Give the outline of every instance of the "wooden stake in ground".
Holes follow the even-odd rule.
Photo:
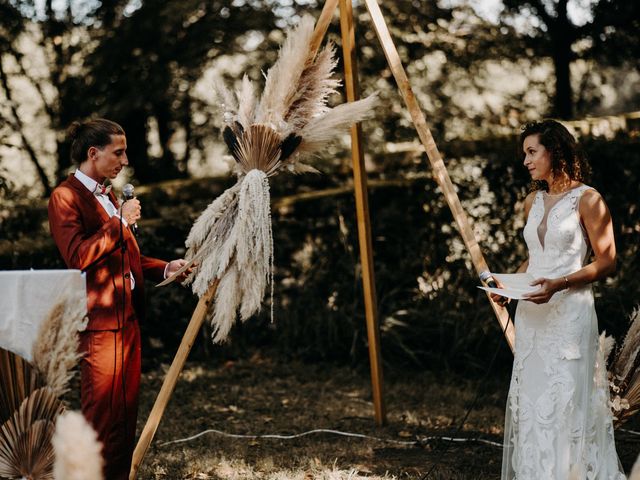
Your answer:
[[[157,430],[160,421],[170,398],[173,392],[180,374],[201,328],[207,312],[212,306],[213,299],[219,283],[217,279],[200,299],[194,311],[173,361],[168,371],[144,428],[134,451],[129,479],[135,480],[140,466]]]
[[[386,421],[386,412],[383,394],[383,378],[375,283],[368,198],[367,181],[362,144],[362,134],[360,124],[352,125],[351,134],[351,144],[357,219],[365,310],[368,336],[369,352],[375,418],[377,425],[383,425]],[[340,0],[340,17],[342,44],[345,73],[345,85],[347,99],[350,103],[359,99],[358,69],[355,51],[355,36],[352,4],[351,0]]]
[[[381,11],[377,0],[364,0],[371,17],[377,34],[390,67],[409,112],[420,139],[424,147],[433,170],[437,182],[443,192],[449,207],[455,219],[464,242],[469,252],[474,266],[478,274],[489,269],[480,249],[465,212],[456,193],[441,156],[418,103],[413,92],[409,81]],[[513,325],[509,323],[508,315],[505,309],[490,301],[491,304],[503,330],[506,328],[505,336],[513,352],[515,331]]]

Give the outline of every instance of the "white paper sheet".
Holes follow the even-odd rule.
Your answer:
[[[491,273],[491,276],[502,284],[505,288],[495,288],[480,286],[477,288],[512,299],[522,299],[527,294],[535,292],[540,287],[537,285],[532,287],[531,284],[535,279],[530,273],[503,274]]]

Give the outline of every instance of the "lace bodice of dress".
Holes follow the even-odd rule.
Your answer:
[[[516,336],[513,369],[505,420],[505,445],[501,480],[625,480],[616,455],[612,421],[608,403],[608,389],[604,359],[598,348],[597,320],[591,286],[567,288],[554,294],[549,302],[542,304],[519,301],[515,318]],[[588,259],[589,247],[586,233],[581,225],[578,208],[581,195],[591,187],[582,185],[556,197],[540,191],[536,192],[523,233],[529,252],[528,272],[535,277],[558,278],[580,270]]]
[[[535,196],[524,231],[524,236],[529,252],[529,264],[528,271],[535,276],[557,277],[569,274],[580,269],[586,260],[589,252],[589,247],[586,235],[580,222],[578,208],[579,200],[583,192],[591,188],[585,184],[559,195],[552,195],[542,191],[538,191]]]

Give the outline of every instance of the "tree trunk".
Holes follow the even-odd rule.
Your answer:
[[[146,122],[147,117],[143,110],[132,110],[121,123],[125,131],[128,140],[127,153],[129,161],[129,165],[133,168],[136,179],[141,183],[148,183],[154,179],[155,175],[150,164],[148,153]]]
[[[2,64],[2,61],[0,57],[0,81],[13,117],[12,123],[16,131],[20,135],[23,147],[27,153],[36,170],[38,178],[43,188],[43,197],[48,197],[51,193],[52,190],[47,176],[44,170],[40,164],[34,149],[25,134],[23,124],[12,97],[12,93],[8,82],[8,78]]]
[[[560,36],[560,38],[554,38],[553,60],[556,78],[556,85],[554,97],[553,115],[562,119],[570,119],[573,115],[573,96],[570,73],[571,53],[571,42],[568,36]]]
[[[162,157],[156,162],[159,170],[155,172],[157,180],[162,180],[176,178],[181,176],[176,164],[176,159],[174,154],[170,147],[172,137],[175,132],[171,124],[173,119],[171,110],[169,104],[165,101],[159,101],[154,106],[154,111],[158,126],[158,131],[159,139],[162,150]]]
[[[573,115],[573,95],[571,83],[570,66],[573,57],[571,47],[574,40],[574,26],[570,21],[568,17],[567,4],[566,0],[562,0],[558,5],[557,15],[552,25],[548,25],[552,40],[552,57],[554,65],[556,80],[553,110],[553,115],[562,119],[570,119]]]

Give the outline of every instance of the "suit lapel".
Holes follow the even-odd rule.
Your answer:
[[[118,201],[114,193],[112,188],[108,195],[109,197],[109,198],[117,210],[120,206]]]
[[[93,207],[92,210],[99,216],[103,223],[109,221],[110,217],[92,192],[90,192],[72,173],[68,180],[69,184],[83,199],[87,205],[91,205]]]

